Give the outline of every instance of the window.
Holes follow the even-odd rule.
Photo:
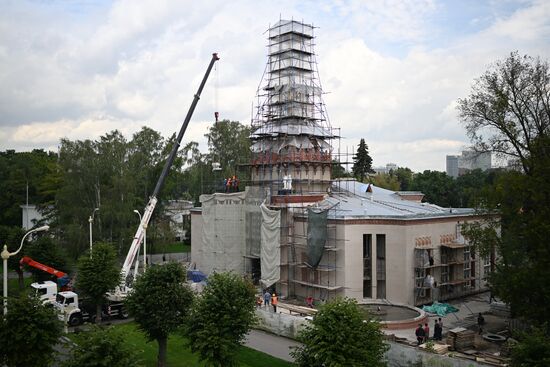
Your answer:
[[[386,234],[376,234],[376,247],[377,269],[377,299],[386,299]]]
[[[363,234],[363,298],[372,298],[372,234]]]

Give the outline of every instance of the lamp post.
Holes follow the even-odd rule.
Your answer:
[[[92,213],[89,217],[88,222],[89,220],[89,239],[90,255],[90,259],[92,256],[92,227],[94,220],[94,216],[95,212],[99,210],[99,208],[95,208]]]
[[[4,315],[7,314],[7,302],[8,292],[7,288],[8,280],[8,274],[7,261],[10,257],[18,254],[22,248],[25,238],[30,234],[36,232],[44,231],[48,231],[50,227],[47,225],[42,226],[29,231],[24,235],[21,241],[20,247],[15,252],[11,253],[7,250],[7,245],[4,245],[3,250],[1,253],[1,256],[3,260],[3,283]]]
[[[144,270],[145,270],[147,265],[146,246],[146,234],[147,224],[143,224],[144,238]],[[139,211],[138,210],[134,210],[134,214],[135,212],[139,217],[140,221],[140,225],[141,225],[142,217]]]

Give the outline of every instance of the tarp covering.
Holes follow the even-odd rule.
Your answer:
[[[280,211],[270,210],[264,203],[261,206],[262,219],[261,230],[261,283],[264,288],[268,288],[280,279],[280,228],[281,216]]]
[[[232,271],[239,273],[243,271],[244,267],[245,243],[244,198],[245,200],[245,192],[227,194],[219,193],[211,195],[201,195],[203,225],[202,232],[202,244],[200,252],[201,260],[201,269],[204,273],[209,274],[213,272]]]
[[[207,277],[205,274],[198,270],[188,270],[187,273],[187,278],[192,281],[192,282],[197,283],[204,281],[206,281]]]
[[[427,312],[441,316],[445,316],[450,313],[458,312],[459,310],[453,306],[449,304],[443,303],[434,302],[431,306],[423,306],[422,309],[423,311]]]
[[[246,255],[252,257],[260,257],[261,232],[262,214],[260,208],[260,206],[263,201],[265,196],[259,187],[247,187],[245,201],[245,218],[246,240]]]
[[[327,210],[318,211],[308,208],[307,242],[307,256],[308,258],[307,265],[315,269],[319,264],[321,260],[327,238]]]

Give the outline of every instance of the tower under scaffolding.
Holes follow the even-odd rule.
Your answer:
[[[339,129],[332,127],[327,114],[314,51],[315,29],[312,25],[293,20],[281,20],[268,29],[267,63],[258,89],[251,124],[251,161],[239,166],[248,170],[250,181],[240,181],[246,188],[244,192],[220,193],[201,196],[202,207],[192,211],[192,257],[197,266],[208,274],[221,271],[234,271],[248,275],[264,289],[275,291],[285,299],[296,299],[300,302],[311,296],[317,303],[344,295],[364,302],[373,299],[409,304],[422,304],[434,299],[446,299],[485,289],[483,277],[487,274],[468,247],[447,239],[458,237],[460,223],[478,219],[474,209],[445,208],[422,202],[422,193],[387,190],[347,178],[333,179],[332,165],[345,165],[347,172],[352,151],[341,154]],[[439,246],[427,246],[424,239],[442,237]]]
[[[268,29],[268,61],[257,92],[255,112],[251,122],[252,158],[250,164],[252,185],[259,187],[266,195],[266,202],[270,209],[280,211],[279,245],[280,249],[280,278],[276,285],[277,291],[290,298],[310,296],[317,299],[327,299],[342,286],[338,284],[336,252],[337,248],[336,226],[327,221],[328,211],[318,206],[330,190],[333,159],[333,140],[339,138],[331,126],[322,97],[323,92],[319,76],[314,48],[315,44],[314,25],[293,20],[281,20]],[[318,259],[312,265],[311,252],[316,246]],[[316,227],[315,233],[322,233],[321,238],[313,239],[310,227]],[[319,216],[324,216],[324,220],[318,221]]]

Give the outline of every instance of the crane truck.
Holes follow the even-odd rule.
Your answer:
[[[117,316],[124,319],[128,316],[123,304],[127,294],[131,289],[129,275],[132,266],[136,258],[140,246],[144,237],[144,231],[147,227],[157,203],[157,195],[158,196],[175,158],[181,142],[207,80],[215,62],[220,59],[215,52],[211,59],[205,74],[199,87],[196,93],[170,153],[165,163],[154,190],[146,206],[139,225],[122,267],[120,277],[121,281],[114,291],[107,294],[107,304],[104,308],[102,313],[108,316]],[[88,312],[85,307],[79,307],[78,295],[73,292],[58,292],[57,299],[55,305],[60,311],[59,315],[60,319],[66,319],[69,325],[77,325],[86,320],[91,318],[92,312]]]
[[[27,256],[23,256],[19,262],[21,268],[25,265],[44,271],[57,277],[57,283],[52,281],[36,282],[32,283],[31,287],[35,290],[35,294],[40,297],[41,301],[46,304],[55,302],[58,292],[58,288],[63,291],[68,291],[71,287],[69,286],[70,280],[68,274],[64,272],[38,262]]]

